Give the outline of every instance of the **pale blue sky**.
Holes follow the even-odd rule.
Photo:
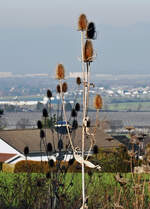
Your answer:
[[[97,35],[97,39],[94,43],[94,48],[97,54],[96,60],[93,64],[93,71],[101,73],[150,73],[150,63],[149,59],[150,49],[150,0],[0,0],[0,72],[27,73],[46,73],[53,72],[57,63],[62,62],[66,67],[68,72],[71,71],[80,71],[80,64],[77,58],[80,56],[80,34],[77,30],[77,21],[80,14],[85,13],[89,21],[94,21],[96,25]]]
[[[61,25],[65,25],[69,26],[70,25],[75,26],[76,22],[75,22],[80,13],[84,12],[84,13],[88,14],[88,17],[93,19],[99,24],[108,24],[118,26],[122,26],[132,24],[139,22],[150,22],[150,0],[0,0],[0,26],[40,26],[57,25],[55,24]]]

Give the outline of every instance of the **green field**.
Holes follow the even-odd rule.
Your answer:
[[[52,197],[53,194],[54,198],[56,193],[59,198],[57,200],[58,208],[73,209],[78,209],[81,205],[81,173],[69,174],[69,173],[63,176],[53,173],[53,182],[56,174],[57,176],[56,180],[54,185],[51,179],[47,179],[44,174],[16,174],[0,173],[0,208],[3,209],[9,208],[10,209],[20,209],[24,208],[41,209],[48,208],[45,206]],[[86,175],[86,193],[88,197],[88,203],[89,209],[102,208],[115,208],[115,204],[119,204],[123,206],[123,208],[137,208],[139,207],[134,207],[135,201],[140,204],[140,208],[144,209],[148,209],[150,205],[149,202],[150,202],[149,181],[150,175],[148,174],[138,175],[134,176],[134,181],[130,173],[126,174],[122,174],[127,180],[127,184],[123,186],[116,181],[114,173],[90,173]],[[61,182],[58,186],[57,183],[57,179],[62,178]],[[143,202],[139,201],[142,196]],[[54,187],[56,185],[59,187]]]
[[[121,103],[112,103],[107,105],[108,110],[112,110],[123,111],[150,111],[150,102],[125,102]]]

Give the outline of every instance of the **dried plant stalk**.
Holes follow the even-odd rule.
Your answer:
[[[88,22],[85,14],[81,14],[79,17],[78,22],[78,30],[83,31],[85,31],[87,27],[87,22]]]
[[[95,109],[97,109],[98,110],[102,108],[102,100],[101,96],[97,94],[94,99],[94,105]]]
[[[91,40],[86,40],[83,50],[83,56],[84,62],[92,62],[93,58],[93,46]]]
[[[56,70],[56,79],[60,80],[65,78],[65,70],[63,65],[62,64],[58,64]]]

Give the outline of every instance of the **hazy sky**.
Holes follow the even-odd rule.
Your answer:
[[[150,22],[150,0],[0,0],[0,26],[44,26],[57,25],[55,24],[62,25],[71,25],[75,24],[77,18],[80,13],[85,13],[99,24],[108,24],[120,26],[132,24],[139,22]]]
[[[50,69],[54,69],[58,62],[63,62],[67,67],[69,71],[80,71],[80,64],[77,59],[80,54],[80,39],[79,32],[76,31],[77,27],[77,21],[78,17],[81,13],[85,13],[87,16],[89,21],[93,21],[96,23],[97,33],[97,39],[94,43],[94,47],[98,55],[94,64],[93,65],[95,72],[108,73],[150,73],[149,53],[150,51],[150,0],[66,0],[0,0],[0,72],[27,73],[37,73],[50,72]]]

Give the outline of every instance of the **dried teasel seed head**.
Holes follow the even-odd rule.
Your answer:
[[[24,149],[24,154],[26,157],[29,153],[29,147],[27,145]]]
[[[67,92],[68,86],[66,82],[65,81],[62,85],[62,92],[65,92],[63,93]]]
[[[87,27],[87,24],[88,22],[85,14],[81,14],[79,17],[78,22],[78,30],[81,31],[85,31]]]
[[[46,174],[46,178],[49,179],[51,178],[51,172],[47,172]]]
[[[44,118],[48,117],[48,113],[46,108],[44,108],[43,111],[43,117],[46,117]]]
[[[72,117],[77,117],[77,113],[75,109],[73,107],[71,114]]]
[[[69,160],[68,163],[69,166],[73,165],[73,164],[75,160],[74,158],[73,158]]]
[[[50,100],[51,96],[52,98],[52,94],[51,90],[48,89],[47,92],[47,96]]]
[[[96,110],[97,108],[97,110],[102,108],[102,100],[101,96],[97,94],[94,99],[94,106]]]
[[[96,35],[95,24],[92,22],[90,22],[87,27],[86,34],[87,39],[95,39],[96,37],[95,33]]]
[[[97,145],[94,145],[93,148],[93,152],[94,154],[98,154],[99,150]]]
[[[49,142],[47,145],[47,152],[52,152],[53,148],[52,149],[52,144]]]
[[[58,94],[59,93],[60,95],[61,89],[59,83],[56,88]]]
[[[50,159],[48,162],[49,167],[54,167],[55,164],[53,159]]]
[[[84,62],[92,62],[93,58],[93,46],[91,40],[86,40],[83,50],[83,56]]]
[[[38,119],[37,125],[38,129],[42,129],[43,126],[41,121],[39,120]]]
[[[63,65],[62,64],[58,64],[56,70],[56,79],[60,80],[65,78],[65,70]]]
[[[80,105],[81,104],[77,103],[76,102],[75,109],[77,112],[80,111]]]
[[[76,82],[79,86],[81,83],[81,78],[79,77],[76,78]]]

